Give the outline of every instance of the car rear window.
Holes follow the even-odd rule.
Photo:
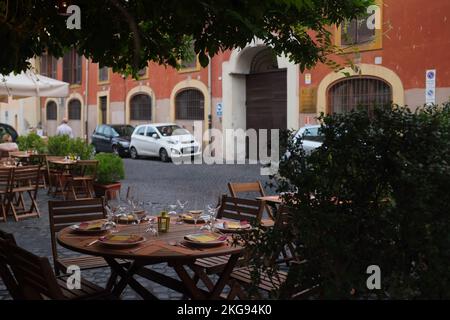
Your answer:
[[[127,137],[131,136],[134,130],[134,127],[132,126],[114,126],[112,127],[114,136],[122,136]]]
[[[322,142],[324,141],[324,137],[321,132],[320,127],[312,127],[310,128],[306,128],[302,136],[303,140],[310,141],[318,142]]]
[[[191,134],[187,130],[180,127],[176,125],[168,125],[166,126],[158,126],[157,128],[159,132],[160,132],[162,136],[173,136]]]

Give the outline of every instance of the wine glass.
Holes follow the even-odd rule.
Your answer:
[[[107,221],[105,224],[106,229],[110,229],[112,234],[117,232],[115,220],[116,216],[114,212],[109,205],[105,207],[107,214]]]
[[[207,206],[207,210],[208,214],[206,216],[206,221],[205,225],[200,228],[200,230],[204,230],[211,231],[213,230],[216,219],[217,212],[218,208],[213,204],[208,204]]]
[[[190,211],[190,213],[192,216],[194,220],[194,224],[196,225],[198,220],[199,220],[200,215],[203,213],[203,210],[194,210]]]
[[[188,201],[177,200],[177,203],[182,213],[184,212],[184,209],[188,203]]]
[[[177,214],[176,210],[177,206],[176,204],[170,204],[169,207],[170,211],[167,213],[170,215],[175,215]]]
[[[151,236],[157,236],[158,234],[158,230],[156,225],[157,221],[153,215],[152,217],[152,215],[154,204],[152,201],[143,201],[142,204],[142,208],[144,212],[145,217],[140,220],[148,221],[148,227],[145,231],[145,233],[150,233]]]

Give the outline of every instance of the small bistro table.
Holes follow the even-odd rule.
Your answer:
[[[59,194],[60,192],[64,197],[64,175],[69,173],[71,170],[72,166],[76,165],[78,161],[74,160],[56,159],[51,159],[47,161],[51,164],[52,164],[58,168],[58,173],[55,174],[56,180],[56,184],[55,188],[54,193],[55,196]]]
[[[74,234],[68,227],[58,233],[57,240],[60,245],[66,248],[80,253],[103,257],[112,269],[118,276],[120,280],[114,284],[112,292],[119,296],[128,285],[144,299],[157,299],[154,295],[134,278],[135,274],[183,294],[193,299],[203,300],[208,299],[221,299],[221,294],[243,250],[243,247],[233,246],[229,243],[216,247],[209,248],[203,247],[190,247],[177,245],[187,234],[199,232],[199,224],[195,225],[190,223],[178,224],[171,222],[169,233],[161,233],[156,237],[144,232],[148,225],[117,225],[118,234],[142,234],[147,240],[135,247],[118,249],[105,246],[100,243],[90,244],[100,236]],[[195,259],[230,255],[228,262],[211,291],[199,288],[194,278],[200,272],[194,265]],[[166,263],[173,268],[180,280],[155,271],[145,266]],[[125,259],[131,261],[130,265],[121,266],[115,259]],[[194,273],[193,277],[188,272],[189,268]]]

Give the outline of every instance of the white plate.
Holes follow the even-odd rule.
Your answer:
[[[109,230],[103,223],[103,226],[101,228],[97,229],[86,229],[80,228],[80,224],[82,224],[83,223],[79,223],[71,226],[70,227],[73,231],[78,233],[93,234],[103,233]]]
[[[225,228],[223,223],[222,222],[220,223],[216,223],[214,226],[214,228],[222,232],[227,233],[236,233],[250,230],[251,229],[251,225],[249,224],[239,228]]]
[[[142,236],[138,235],[133,235],[133,236],[137,236],[139,237],[136,241],[130,242],[108,241],[107,237],[109,236],[99,238],[99,243],[106,246],[120,248],[124,248],[133,246],[137,245],[146,241],[146,238]],[[114,234],[116,235],[108,235],[111,236],[130,236],[132,235],[120,235]]]
[[[187,236],[185,236],[183,241],[186,242],[186,243],[194,246],[211,247],[219,246],[227,242],[227,237],[224,237],[222,236],[224,235],[217,234],[217,237],[222,237],[224,238],[223,239],[223,240],[212,241],[208,242],[201,242],[188,239]]]

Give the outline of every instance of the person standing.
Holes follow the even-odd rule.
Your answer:
[[[71,138],[73,138],[73,133],[72,129],[68,124],[68,119],[66,118],[65,117],[62,121],[61,125],[58,126],[56,131],[56,135],[59,136],[63,135],[67,135]]]

